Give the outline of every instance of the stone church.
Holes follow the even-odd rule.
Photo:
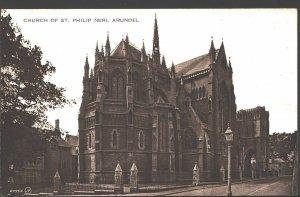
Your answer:
[[[118,162],[122,168],[124,181],[128,181],[131,167],[134,161],[138,169],[139,182],[160,182],[191,181],[193,169],[196,163],[200,170],[200,181],[219,180],[221,167],[227,169],[227,145],[224,135],[229,123],[231,129],[234,133],[234,141],[232,147],[232,178],[238,177],[238,169],[242,168],[245,173],[249,171],[249,156],[258,155],[261,170],[266,169],[267,153],[268,121],[268,113],[263,107],[255,110],[236,112],[236,107],[231,62],[227,60],[223,41],[219,49],[215,48],[213,40],[208,48],[208,53],[176,65],[172,64],[170,68],[167,67],[164,56],[161,56],[158,23],[155,16],[152,54],[147,54],[144,45],[139,50],[130,42],[128,34],[112,51],[110,44],[109,35],[107,35],[106,44],[99,49],[97,43],[95,51],[95,62],[92,69],[87,58],[84,66],[83,89],[82,101],[78,118],[79,128],[79,181],[87,183],[110,183],[114,181],[114,172]],[[264,126],[259,126],[263,122]]]

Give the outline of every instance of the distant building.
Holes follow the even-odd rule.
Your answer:
[[[54,174],[58,170],[62,182],[66,182],[77,181],[77,177],[78,153],[77,154],[78,146],[78,136],[67,135],[65,140],[62,138],[59,126],[59,120],[56,120],[55,125],[55,135],[51,137],[51,139],[45,143],[45,149],[40,151],[39,156],[36,156],[32,162],[24,162],[22,166],[14,168],[14,180],[16,184],[38,184],[46,182],[47,183],[52,183]],[[24,149],[24,151],[32,151],[30,148],[30,144],[26,144],[26,139],[20,139],[15,142],[16,146],[20,148]],[[28,131],[35,130],[35,128],[29,129],[28,127]],[[35,131],[31,133],[36,133],[41,131]],[[30,154],[38,154],[34,152]]]
[[[239,140],[239,158],[244,177],[251,177],[251,168],[250,159],[254,156],[256,160],[256,173],[259,177],[266,174],[268,168],[269,152],[269,112],[265,110],[265,107],[257,107],[252,109],[240,110],[237,112],[236,127],[237,133],[236,133]]]
[[[257,133],[252,133],[253,137],[244,137],[247,119],[236,116],[236,108],[234,88],[232,76],[233,72],[231,62],[227,60],[223,41],[218,49],[215,49],[213,39],[207,53],[168,68],[166,64],[165,57],[161,55],[157,21],[155,17],[152,55],[146,53],[144,43],[140,50],[129,41],[129,36],[121,40],[114,50],[111,50],[109,35],[104,46],[100,50],[96,44],[94,66],[91,70],[87,56],[84,69],[82,101],[78,118],[79,128],[79,170],[81,182],[96,183],[114,182],[114,171],[119,161],[123,171],[124,182],[128,181],[131,167],[134,161],[138,168],[140,181],[165,182],[188,180],[192,179],[192,172],[196,162],[200,170],[200,180],[219,180],[221,167],[227,169],[227,143],[224,135],[229,123],[234,135],[234,141],[232,147],[232,170],[233,178],[237,178],[239,166],[249,166],[250,162],[245,155],[248,149],[243,152],[243,147],[253,147],[251,154],[255,154],[262,169],[266,170],[267,156],[268,114],[264,109],[258,109],[259,116],[257,120]],[[249,118],[251,113],[245,112]],[[186,49],[182,49],[183,54]]]
[[[59,124],[59,120],[55,120],[55,130],[57,131],[57,135],[53,136],[51,140],[47,143],[47,145],[45,153],[45,176],[47,180],[52,180],[57,169],[59,173],[61,178],[62,183],[63,182],[71,182],[72,180],[74,168],[73,165],[73,157],[74,143],[73,136],[69,135],[66,139],[66,140],[61,137],[61,134]],[[67,142],[67,139],[69,139],[69,142]]]
[[[78,136],[74,136],[67,134],[66,137],[65,141],[71,146],[71,156],[72,154],[71,163],[71,181],[73,182],[77,182],[78,180],[78,166],[79,162],[78,157],[78,147],[79,145],[78,140]]]

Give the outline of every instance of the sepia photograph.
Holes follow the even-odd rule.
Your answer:
[[[198,196],[298,196],[297,65],[297,9],[289,8],[260,9],[1,9],[1,56],[0,93],[1,99],[0,124],[0,196]]]

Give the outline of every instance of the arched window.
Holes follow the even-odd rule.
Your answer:
[[[212,110],[212,102],[210,98],[208,101],[208,111],[211,112]]]
[[[200,95],[198,95],[199,99],[202,98],[202,88],[200,86],[199,90],[198,94]]]
[[[138,101],[143,101],[145,96],[144,93],[143,82],[140,76],[136,71],[133,75],[133,83],[134,99],[136,99]]]
[[[118,97],[117,95],[118,99],[123,99],[124,97],[124,86],[123,79],[124,78],[120,77],[118,79]]]
[[[113,99],[117,99],[118,84],[118,80],[116,76],[115,75],[112,79],[112,97]]]
[[[140,149],[144,149],[144,142],[145,138],[144,140],[144,134],[142,130],[139,132],[139,147]]]
[[[121,73],[119,72],[115,72],[113,75],[111,83],[111,98],[116,99],[124,99],[125,97],[125,92],[124,94],[125,89],[124,84],[124,80]]]
[[[171,151],[175,151],[175,141],[174,136],[172,136],[170,141],[171,145],[170,144]]]
[[[112,147],[117,148],[118,146],[118,134],[116,130],[113,130],[112,133]]]
[[[160,140],[159,138],[160,146],[160,150],[166,150],[167,144],[168,135],[167,134],[168,130],[167,125],[167,120],[165,116],[161,116],[160,120],[159,121],[159,132]]]
[[[88,138],[88,148],[91,148],[92,146],[92,135],[93,134],[89,133]]]
[[[198,88],[196,88],[195,95],[195,100],[198,99]]]
[[[205,87],[203,85],[202,92],[202,96],[205,97]]]

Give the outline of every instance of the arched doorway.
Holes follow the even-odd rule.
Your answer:
[[[243,176],[246,177],[252,177],[251,170],[251,158],[254,154],[255,156],[255,151],[252,149],[251,149],[247,151],[245,155],[244,162],[244,167]]]

